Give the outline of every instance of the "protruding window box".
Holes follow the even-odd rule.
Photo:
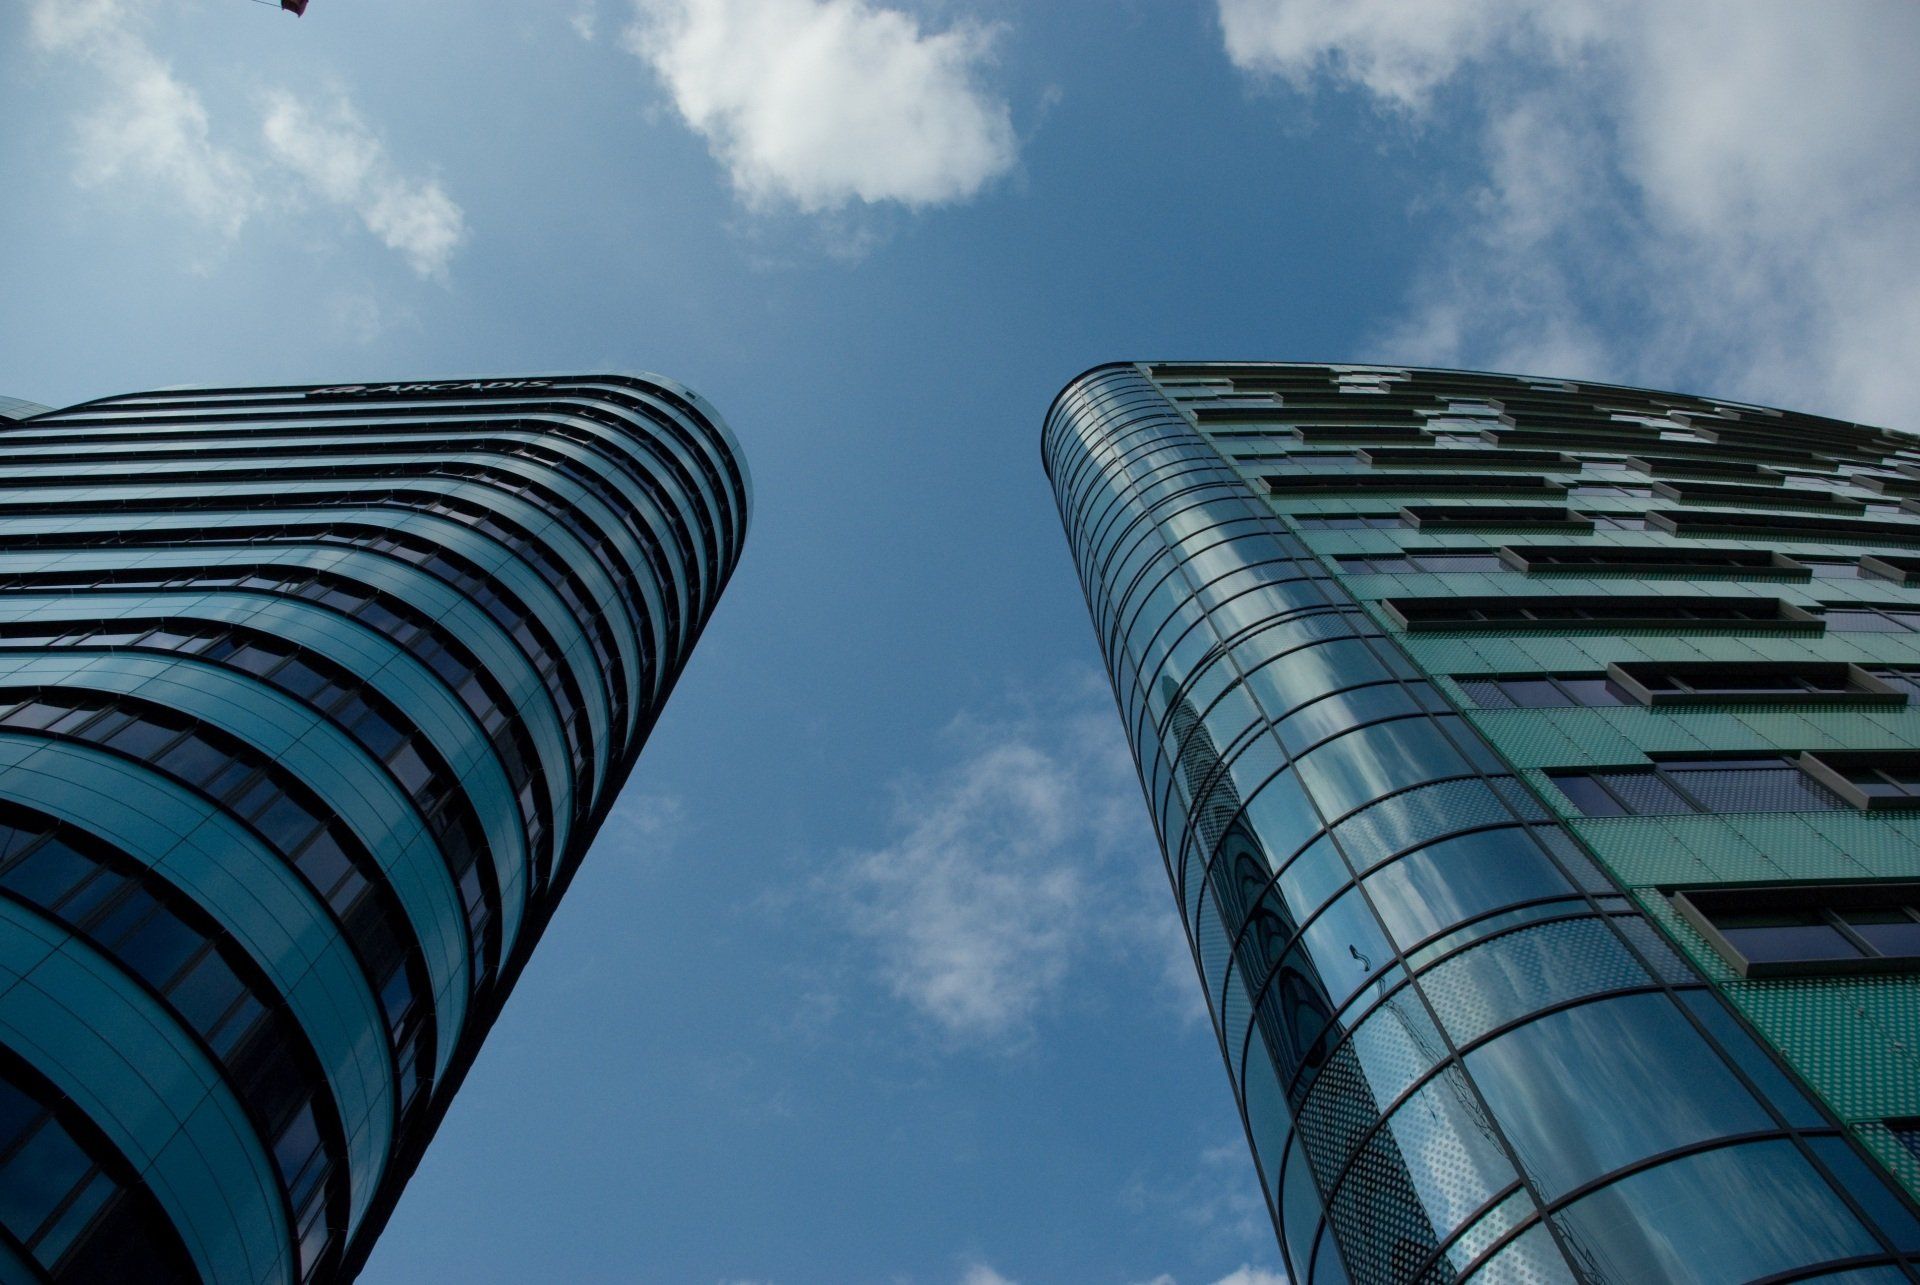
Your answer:
[[[1864,502],[1851,500],[1833,493],[1795,488],[1758,486],[1698,481],[1675,482],[1657,481],[1652,484],[1655,494],[1670,500],[1693,504],[1749,505],[1760,508],[1792,508],[1858,515],[1866,510]]]
[[[1567,532],[1592,532],[1593,520],[1578,512],[1560,506],[1422,505],[1405,505],[1399,510],[1401,518],[1408,526],[1418,529],[1461,530],[1533,530]]]
[[[1791,884],[1760,886],[1715,886],[1665,889],[1675,910],[1741,978],[1754,979],[1817,975],[1890,973],[1920,970],[1920,884],[1888,881],[1841,884]]]
[[[1920,496],[1920,479],[1910,478],[1896,478],[1856,474],[1852,479],[1853,483],[1878,494],[1893,498]]]
[[[1611,681],[1643,705],[1653,708],[1744,704],[1846,706],[1898,706],[1908,704],[1908,695],[1858,666],[1842,662],[1635,662],[1609,664],[1607,674]]]
[[[1260,481],[1270,495],[1280,496],[1334,492],[1407,492],[1425,495],[1453,494],[1492,497],[1537,498],[1565,495],[1565,484],[1536,476],[1490,477],[1482,472],[1420,473],[1390,471],[1382,472],[1302,473],[1263,476]]]
[[[1799,760],[1802,770],[1863,811],[1920,811],[1920,751],[1821,751],[1801,753]]]
[[[1820,634],[1825,622],[1798,606],[1773,598],[1668,596],[1568,596],[1408,597],[1381,599],[1379,606],[1405,632],[1517,632],[1655,630],[1666,632],[1729,629],[1745,632]]]
[[[1854,540],[1920,546],[1920,524],[1891,520],[1792,513],[1763,513],[1655,510],[1646,514],[1650,526],[1678,535],[1727,534],[1765,538],[1815,537],[1838,540]]]
[[[1258,401],[1242,398],[1235,401],[1214,404],[1200,403],[1192,405],[1190,409],[1196,421],[1202,425],[1226,423],[1279,423],[1284,413],[1280,398],[1276,395]]]
[[[1468,466],[1497,469],[1576,470],[1580,463],[1561,452],[1523,449],[1491,449],[1431,446],[1427,447],[1368,447],[1359,452],[1360,461],[1371,467],[1388,469],[1411,468],[1463,468]]]
[[[1334,443],[1398,442],[1417,443],[1429,440],[1424,427],[1409,425],[1355,424],[1335,423],[1295,423],[1289,425],[1303,442],[1312,445]]]
[[[1812,569],[1790,557],[1770,550],[1742,548],[1702,548],[1595,545],[1521,545],[1503,547],[1498,551],[1503,563],[1532,576],[1616,574],[1681,578],[1722,577],[1771,580],[1796,583],[1810,581]]]
[[[1736,479],[1756,485],[1779,487],[1784,485],[1784,478],[1779,474],[1765,471],[1761,465],[1753,462],[1650,455],[1628,457],[1624,462],[1629,469],[1663,478],[1704,479]]]
[[[1859,564],[1862,572],[1889,580],[1899,585],[1908,586],[1920,584],[1920,557],[1889,555],[1866,555],[1861,558]]]

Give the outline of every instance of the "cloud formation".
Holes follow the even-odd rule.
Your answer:
[[[880,848],[849,854],[831,873],[831,888],[848,929],[870,942],[883,984],[951,1037],[976,1043],[1018,1039],[1060,993],[1076,963],[1124,938],[1129,953],[1165,947],[1160,928],[1174,918],[1150,890],[1160,875],[1135,778],[1109,703],[1078,695],[1042,713],[988,722],[962,721],[948,731],[963,752],[945,772],[898,788],[890,841]]]
[[[467,236],[463,211],[434,180],[411,179],[398,173],[378,139],[344,98],[336,98],[325,111],[317,111],[284,91],[268,94],[261,132],[270,156],[304,181],[312,192],[327,202],[352,210],[379,241],[402,255],[417,274],[444,278],[450,258]]]
[[[1920,45],[1920,8],[1896,0],[1810,7],[1783,0],[1707,0],[1687,6],[1646,0],[1217,0],[1227,54],[1241,70],[1304,90],[1344,87],[1418,128],[1462,124],[1479,140],[1480,171],[1451,195],[1458,221],[1415,286],[1405,318],[1379,341],[1379,359],[1477,365],[1680,387],[1901,424],[1916,393],[1909,354],[1920,349],[1920,228],[1920,80],[1911,75],[1911,51]]]
[[[907,13],[861,0],[636,0],[638,15],[625,41],[657,74],[685,123],[704,138],[742,199],[753,209],[791,207],[812,214],[863,204],[893,203],[918,208],[968,199],[1013,166],[1018,150],[1006,103],[983,88],[979,73],[991,53],[994,31],[967,23],[929,34]]]
[[[208,112],[198,92],[188,85],[135,33],[121,0],[38,0],[28,15],[31,41],[40,51],[74,57],[96,74],[105,92],[77,118],[76,179],[87,187],[125,180],[157,192],[191,218],[229,237],[236,234],[258,208],[259,198],[251,171],[237,154],[212,142]]]
[[[68,59],[91,74],[93,100],[76,118],[76,180],[87,186],[119,185],[151,199],[229,241],[266,212],[320,203],[347,209],[383,244],[396,251],[421,276],[443,277],[450,259],[466,237],[464,213],[436,180],[406,177],[390,159],[378,137],[343,96],[318,110],[286,90],[271,92],[260,102],[261,130],[258,140],[219,128],[202,92],[184,80],[141,32],[146,10],[125,0],[35,0],[28,14],[30,40],[39,51]]]

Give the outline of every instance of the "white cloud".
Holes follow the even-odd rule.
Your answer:
[[[979,74],[992,49],[993,30],[966,24],[927,34],[910,14],[862,0],[635,0],[639,16],[626,34],[627,46],[653,67],[685,122],[705,139],[741,197],[753,208],[792,206],[808,214],[883,201],[919,208],[966,199],[1013,166],[1018,151],[1006,103],[982,87]]]
[[[317,111],[282,90],[268,95],[261,131],[270,156],[306,182],[314,194],[328,202],[351,209],[382,243],[399,252],[419,275],[443,277],[453,253],[467,237],[463,211],[435,181],[402,176],[387,157],[384,146],[345,99],[337,98],[326,111]]]
[[[1219,1279],[1214,1285],[1288,1285],[1287,1278],[1279,1273],[1244,1265],[1238,1269]]]
[[[904,784],[897,792],[892,838],[884,847],[846,856],[826,878],[848,927],[871,944],[883,984],[953,1038],[985,1042],[1020,1038],[1061,991],[1073,966],[1094,951],[1161,949],[1160,921],[1171,919],[1160,872],[1137,784],[1109,701],[1076,694],[1029,716],[982,722],[963,719],[949,733],[963,748],[958,761],[940,775]]]
[[[1808,7],[1786,0],[1606,0],[1218,0],[1226,50],[1238,67],[1307,88],[1328,84],[1357,89],[1388,110],[1425,125],[1463,123],[1479,137],[1481,169],[1453,194],[1459,224],[1414,288],[1407,315],[1378,345],[1382,359],[1477,365],[1657,384],[1901,424],[1917,393],[1910,353],[1920,349],[1920,171],[1920,80],[1911,75],[1911,52],[1920,45],[1920,7],[1894,0]]]
[[[1018,1285],[1018,1283],[1002,1275],[990,1266],[983,1264],[973,1264],[966,1269],[960,1279],[960,1285]]]
[[[1248,1265],[1243,1266],[1215,1281],[1212,1285],[1289,1285],[1288,1278],[1281,1274]],[[1170,1274],[1163,1273],[1149,1280],[1135,1285],[1178,1285],[1177,1279]]]
[[[253,175],[238,155],[212,141],[207,110],[198,92],[182,81],[136,32],[132,13],[121,0],[37,0],[29,15],[30,38],[40,51],[74,57],[96,74],[103,90],[77,120],[76,179],[89,187],[122,180],[144,187],[195,220],[229,237],[237,234],[259,206]]]
[[[115,185],[136,192],[230,241],[269,210],[296,211],[314,200],[351,209],[370,232],[423,276],[443,276],[450,258],[466,237],[464,213],[435,180],[405,177],[388,158],[383,144],[343,97],[322,112],[284,90],[266,95],[260,138],[225,139],[202,91],[183,79],[143,34],[149,9],[123,0],[35,0],[28,14],[29,39],[40,52],[65,58],[91,75],[91,102],[76,116],[76,180],[87,186]]]
[[[589,42],[596,41],[598,33],[598,9],[592,0],[589,0],[568,17],[569,24],[581,40]]]

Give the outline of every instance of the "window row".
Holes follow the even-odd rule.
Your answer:
[[[1641,706],[1658,707],[1741,703],[1879,705],[1903,705],[1920,692],[1920,670],[1900,667],[1863,667],[1841,662],[1634,662],[1610,664],[1603,673],[1456,675],[1456,680],[1473,704],[1485,709]]]
[[[1563,628],[1604,627],[1620,629],[1731,626],[1793,632],[1819,632],[1820,617],[1781,599],[1756,597],[1538,595],[1486,597],[1442,596],[1385,598],[1379,604],[1399,628],[1411,632],[1438,630],[1533,630]]]
[[[351,829],[336,818],[303,783],[254,747],[215,729],[195,724],[176,712],[144,700],[49,689],[0,689],[0,729],[92,744],[150,766],[206,796],[243,821],[334,911],[384,1012],[395,1059],[403,1116],[430,1074],[433,1032],[424,963],[412,929],[383,871]]]
[[[1598,530],[1642,530],[1648,525],[1643,515],[1580,511],[1554,506],[1528,505],[1444,505],[1412,504],[1394,512],[1364,512],[1286,515],[1302,530],[1380,529],[1409,528],[1425,530],[1537,530],[1575,533]]]
[[[467,559],[422,537],[368,524],[339,522],[322,525],[287,524],[252,526],[228,524],[198,528],[189,539],[176,529],[152,528],[115,533],[111,543],[122,546],[178,545],[182,542],[211,547],[242,545],[252,549],[264,544],[327,544],[394,557],[441,579],[483,611],[509,635],[541,677],[558,712],[583,792],[590,792],[589,752],[584,697],[570,667],[561,663],[558,648],[550,633],[519,598]],[[186,588],[219,587],[217,575],[209,579],[184,574],[168,578]],[[97,578],[111,584],[141,581],[140,572],[120,578],[105,576]]]
[[[63,624],[36,631],[29,625],[0,626],[0,646],[112,647],[190,655],[256,677],[327,717],[379,762],[411,800],[431,833],[462,897],[469,926],[476,991],[491,975],[499,960],[499,896],[490,847],[467,794],[440,753],[399,708],[353,674],[318,653],[257,630],[190,620],[154,621],[120,620],[84,625]]]
[[[1920,969],[1920,885],[1909,883],[1855,883],[1851,884],[1797,884],[1762,887],[1720,886],[1669,890],[1673,906],[1741,976],[1756,978],[1814,972],[1825,973]]]
[[[237,589],[300,598],[337,611],[386,636],[438,677],[480,725],[515,791],[533,860],[536,885],[544,884],[551,864],[550,796],[528,733],[501,685],[465,645],[441,623],[395,595],[377,591],[339,574],[268,566],[225,566],[215,569],[163,572],[67,575],[48,573],[0,578],[0,588],[33,592],[148,589],[166,591]]]
[[[1556,770],[1548,776],[1582,815],[1595,817],[1843,810],[1873,811],[1920,808],[1920,751],[1822,751],[1818,753],[1746,755],[1696,759],[1662,758],[1647,766]]]
[[[280,1174],[293,1214],[301,1277],[312,1277],[326,1253],[332,1228],[344,1227],[345,1145],[340,1123],[313,1047],[255,964],[190,901],[150,869],[84,834],[15,805],[0,807],[0,889],[84,937],[151,988],[217,1058]]]
[[[145,1285],[192,1285],[202,1279],[174,1225],[154,1195],[78,1108],[33,1071],[9,1054],[0,1056],[0,1231],[55,1280],[79,1282],[141,1282]]]

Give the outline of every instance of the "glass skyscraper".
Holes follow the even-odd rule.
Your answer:
[[[1293,1282],[1909,1282],[1920,1272],[1920,784],[1920,438],[1769,408],[1609,386],[1450,371],[1294,364],[1104,365],[1072,382],[1047,415],[1042,450]]]
[[[337,1280],[357,1271],[621,786],[738,559],[750,486],[735,441],[710,407],[687,389],[657,377],[581,376],[432,383],[172,391],[112,397],[60,410],[0,399],[0,1280],[265,1284]]]

